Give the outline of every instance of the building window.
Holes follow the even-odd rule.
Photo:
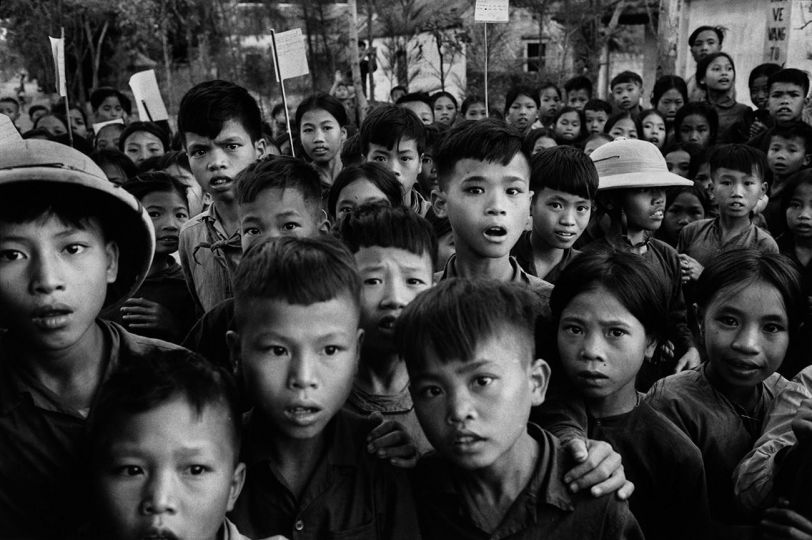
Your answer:
[[[525,41],[525,55],[524,70],[527,72],[538,72],[544,66],[544,62],[546,50],[546,44],[535,41]]]

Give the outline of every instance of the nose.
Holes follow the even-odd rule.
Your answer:
[[[730,346],[735,350],[749,355],[758,354],[759,350],[759,344],[758,346],[760,329],[758,324],[747,324],[742,326]]]
[[[581,354],[581,359],[585,361],[597,361],[604,362],[601,340],[599,336],[596,332],[586,331],[582,343]]]
[[[318,387],[315,365],[316,361],[308,351],[300,354],[295,354],[290,363],[288,377],[288,388],[299,390],[314,389]]]
[[[146,485],[144,494],[140,510],[143,515],[150,515],[173,514],[177,511],[176,503],[174,493],[174,480],[170,472],[158,472],[151,476]]]
[[[476,416],[475,409],[469,393],[466,389],[461,389],[449,392],[447,406],[447,422],[451,425],[461,424],[463,425],[468,421],[473,420]]]
[[[699,135],[698,131],[691,131],[689,137],[689,142],[694,142],[694,143],[699,141]]]
[[[575,215],[576,209],[570,208],[560,214],[559,223],[563,225],[575,225]]]
[[[505,198],[499,190],[493,190],[488,200],[486,212],[489,215],[506,215],[505,202]]]
[[[64,278],[60,261],[56,255],[41,254],[34,257],[31,284],[32,291],[38,294],[50,294],[58,290],[64,290]]]
[[[401,279],[397,277],[390,278],[387,278],[384,284],[384,288],[382,302],[382,307],[393,309],[401,309],[405,307],[408,302],[406,298],[406,289]]]
[[[314,142],[323,142],[325,138],[324,136],[324,132],[323,130],[319,128],[314,131]]]
[[[209,154],[210,157],[208,165],[208,171],[215,171],[225,169],[227,166],[227,161],[225,152],[218,148],[213,148]]]

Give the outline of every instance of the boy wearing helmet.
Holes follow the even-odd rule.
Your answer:
[[[0,155],[0,328],[5,329],[0,338],[0,538],[67,535],[89,509],[84,493],[87,479],[81,457],[87,418],[91,415],[98,389],[116,367],[157,351],[176,347],[164,342],[133,335],[118,325],[98,319],[99,311],[120,303],[139,286],[149,268],[154,248],[154,232],[148,215],[133,196],[106,180],[104,173],[89,158],[67,146],[43,140],[29,140],[8,144]]]

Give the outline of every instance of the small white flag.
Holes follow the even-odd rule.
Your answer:
[[[22,137],[17,129],[14,125],[10,117],[4,114],[0,113],[0,148],[4,148],[6,144],[21,142],[23,141]]]
[[[65,72],[64,38],[54,38],[49,36],[55,69],[55,79],[58,93],[62,97],[67,96],[67,90]]]
[[[476,0],[474,16],[475,22],[496,23],[505,23],[509,22],[509,0]]]
[[[304,36],[299,28],[279,33],[274,33],[274,39],[276,47],[275,56],[278,67],[278,77],[283,80],[309,74]]]
[[[133,74],[129,81],[139,113],[139,117],[141,121],[153,121],[168,120],[169,116],[158,85],[155,70],[151,69]]]

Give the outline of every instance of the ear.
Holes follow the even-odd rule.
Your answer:
[[[434,211],[437,216],[441,218],[447,218],[447,200],[446,195],[441,189],[436,189],[431,191],[431,200]]]
[[[645,350],[645,358],[648,359],[654,358],[653,357],[658,345],[658,341],[652,337],[649,341]]]
[[[244,485],[246,476],[246,467],[244,463],[241,462],[237,464],[230,480],[229,493],[227,507],[227,512],[233,510],[234,505]]]
[[[257,141],[254,142],[254,146],[256,154],[256,159],[261,159],[266,155],[267,151],[267,146],[264,137],[260,137]]]
[[[106,270],[106,277],[107,283],[111,283],[115,282],[118,276],[119,254],[119,249],[116,242],[110,241],[105,246],[105,254],[107,259]]]
[[[229,357],[231,364],[232,374],[237,373],[237,368],[240,364],[241,355],[240,338],[239,334],[233,330],[229,330],[226,334],[226,340],[229,350]]]
[[[360,365],[360,359],[363,345],[364,337],[364,331],[362,328],[358,328],[356,336],[356,344],[355,367],[356,374]]]
[[[809,165],[810,161],[811,159],[812,161],[812,154],[805,154],[802,162],[803,166],[805,166]]]
[[[346,141],[347,137],[347,131],[346,127],[341,127],[340,132],[340,141],[342,145]]]
[[[768,183],[766,182],[762,182],[761,189],[762,187],[762,195],[765,195],[768,191]]]
[[[550,375],[550,367],[543,359],[539,358],[532,361],[529,371],[529,378],[531,394],[531,402],[533,406],[541,405],[544,401],[549,383]]]
[[[318,231],[322,234],[328,234],[330,231],[330,222],[326,211],[322,209],[320,211]]]

